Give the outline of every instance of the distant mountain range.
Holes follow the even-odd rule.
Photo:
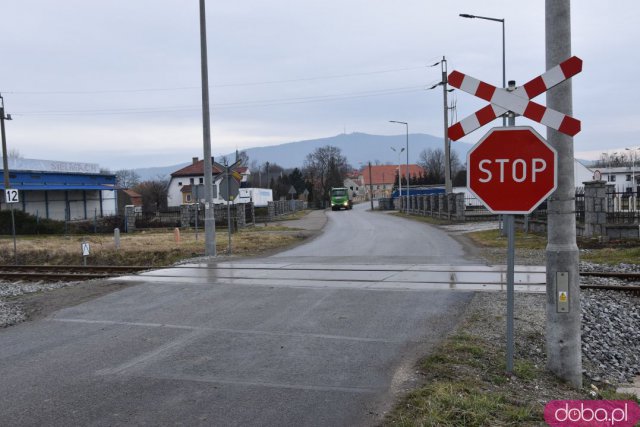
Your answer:
[[[390,147],[394,147],[400,149],[406,147],[406,134],[389,136],[373,135],[362,133],[339,134],[331,137],[293,142],[270,146],[250,148],[245,150],[249,157],[250,162],[255,160],[260,164],[267,162],[275,163],[285,168],[302,167],[306,156],[317,148],[329,145],[338,147],[351,165],[357,169],[365,165],[370,161],[374,164],[378,162],[382,164],[390,163],[394,164],[398,162],[398,155],[392,151]],[[417,162],[422,151],[429,148],[434,150],[443,148],[443,138],[425,134],[409,134],[409,160],[412,164]],[[140,168],[135,170],[142,180],[161,178],[168,178],[171,173],[184,167],[191,163],[188,157],[184,163],[161,167]],[[464,164],[467,151],[471,148],[471,144],[459,142],[451,142],[452,150],[456,152]],[[401,162],[406,164],[406,155],[403,151],[401,155]],[[232,161],[235,157],[235,153],[227,155]]]

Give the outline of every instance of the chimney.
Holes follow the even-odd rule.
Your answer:
[[[196,164],[198,161],[198,157],[192,157],[192,164]]]

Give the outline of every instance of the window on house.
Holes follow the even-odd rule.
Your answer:
[[[203,184],[204,180],[204,178],[202,177],[199,178],[199,183],[202,184]]]
[[[183,185],[182,182],[178,182],[178,186],[182,186]]]
[[[616,175],[609,175],[609,182],[615,182],[616,180]]]
[[[191,199],[191,194],[186,194],[186,200],[187,202],[191,202],[192,198]]]
[[[190,184],[193,185],[194,183],[194,178],[190,178]]]
[[[627,174],[626,177],[626,181],[631,181],[631,174]]]

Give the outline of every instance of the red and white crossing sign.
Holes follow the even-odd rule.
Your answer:
[[[513,91],[509,91],[486,83],[454,70],[448,77],[448,82],[452,86],[492,103],[448,128],[449,138],[454,141],[459,139],[507,112],[511,111],[568,135],[573,136],[579,132],[581,125],[579,120],[536,103],[530,100],[556,85],[581,72],[582,68],[582,60],[577,56],[572,57]]]
[[[474,145],[467,155],[467,187],[491,212],[503,214],[529,214],[557,188],[557,153],[532,127],[494,127]]]

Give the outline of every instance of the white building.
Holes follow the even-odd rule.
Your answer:
[[[617,193],[633,193],[637,194],[638,188],[638,172],[634,167],[630,166],[628,167],[596,168],[593,171],[599,175],[601,180],[607,181],[607,183],[612,185]]]
[[[168,190],[168,207],[176,207],[185,204],[195,203],[198,199],[203,200],[204,194],[202,189],[204,184],[204,161],[194,157],[191,164],[179,170],[172,173]],[[213,181],[213,200],[214,204],[226,203],[219,196],[219,185],[222,178],[222,171],[213,165],[212,169]],[[245,167],[240,167],[236,170],[241,174],[241,186],[245,186],[248,181],[250,173],[249,169]]]

